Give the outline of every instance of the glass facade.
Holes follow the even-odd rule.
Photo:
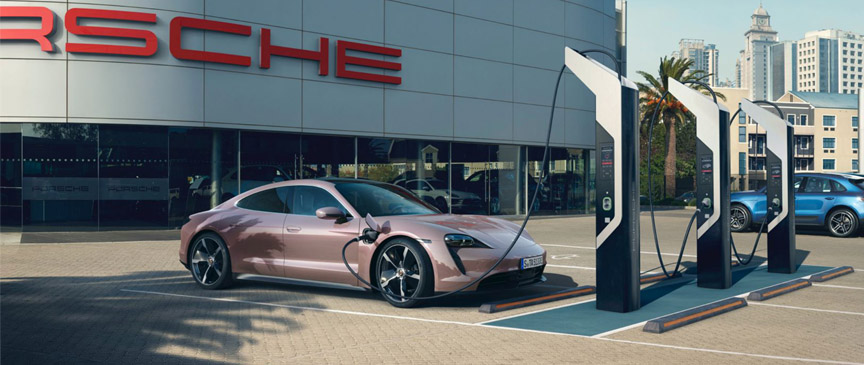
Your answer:
[[[542,185],[537,201],[531,209],[537,214],[583,214],[593,212],[593,150],[551,147],[548,164],[542,167],[543,147],[487,144],[393,138],[378,138],[158,126],[75,124],[3,124],[0,132],[2,156],[0,160],[0,223],[5,231],[70,231],[178,228],[194,213],[206,210],[240,193],[270,183],[300,178],[336,177],[370,179],[402,186],[445,213],[496,215],[524,215],[535,187]]]

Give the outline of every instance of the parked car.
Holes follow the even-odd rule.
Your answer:
[[[239,176],[237,169],[230,169],[223,176],[221,180],[221,194],[220,201],[225,201],[237,195],[241,192],[262,186],[270,183],[291,180],[291,176],[279,166],[265,165],[252,165],[241,167]],[[212,193],[210,176],[204,176],[199,177],[191,183],[189,189],[195,198],[205,197],[209,199]],[[238,178],[242,180],[238,183]]]
[[[480,197],[473,193],[456,190],[448,190],[446,182],[438,179],[413,179],[396,183],[395,185],[408,189],[425,201],[433,205],[441,211],[447,211],[447,204],[448,199],[452,205],[452,210],[460,212],[479,208],[483,205]]]
[[[196,283],[204,289],[219,289],[229,286],[234,279],[242,279],[367,288],[343,264],[343,249],[348,241],[360,235],[369,226],[370,215],[380,223],[380,234],[372,243],[351,245],[345,257],[363,279],[380,289],[384,298],[396,307],[410,307],[418,303],[416,298],[457,289],[472,281],[498,261],[516,237],[519,226],[512,222],[488,216],[443,214],[405,189],[391,184],[353,179],[324,179],[320,180],[295,180],[271,184],[245,192],[210,210],[192,215],[182,229],[179,256],[181,262],[191,273]],[[509,288],[541,282],[546,261],[546,251],[534,241],[527,232],[523,232],[518,242],[488,277],[466,289],[470,291],[498,288]]]
[[[795,217],[797,226],[824,227],[832,236],[843,237],[857,236],[864,225],[864,177],[852,174],[828,173],[795,173]],[[732,193],[730,218],[732,231],[737,232],[745,231],[756,225],[760,225],[765,218],[767,202],[764,188],[757,191],[748,191]]]
[[[458,187],[461,190],[470,192],[479,196],[485,208],[488,207],[488,213],[494,215],[501,214],[502,206],[502,197],[510,197],[511,199],[517,196],[516,177],[516,171],[512,169],[493,169],[491,170],[483,170],[475,172],[463,181],[454,181],[454,187]],[[533,209],[535,211],[541,209],[542,202],[549,202],[550,190],[547,184],[541,187],[538,199]],[[535,178],[531,177],[527,179],[528,185],[528,197],[530,198],[537,186],[537,182]]]
[[[680,201],[686,204],[689,204],[695,197],[695,193],[691,191],[690,192],[686,192],[679,196],[675,198],[676,201]]]

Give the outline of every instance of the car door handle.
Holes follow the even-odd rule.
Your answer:
[[[825,197],[825,200],[833,200],[836,198],[832,197]]]
[[[284,229],[289,232],[297,232],[301,231],[302,228],[301,227],[293,226],[288,226]]]

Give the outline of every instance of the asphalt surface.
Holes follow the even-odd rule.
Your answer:
[[[484,326],[484,322],[578,303],[594,297],[580,297],[492,314],[477,312],[482,302],[594,283],[593,216],[533,220],[527,230],[548,250],[547,283],[512,291],[464,295],[412,309],[395,309],[373,293],[241,281],[229,290],[207,291],[199,289],[177,260],[178,240],[89,243],[24,244],[0,246],[0,360],[4,363],[132,362],[193,363],[506,363],[517,362],[560,363],[658,363],[750,362],[773,363],[802,361],[864,363],[864,275],[858,272],[841,277],[662,334],[644,333],[640,325],[593,337],[576,336]],[[798,255],[805,265],[864,267],[864,238],[838,239],[816,232],[797,235]],[[662,258],[673,266],[691,210],[658,212],[657,216]],[[642,214],[642,271],[659,271],[647,214]],[[684,267],[695,266],[695,227],[684,253]],[[740,251],[749,251],[756,233],[735,234]],[[765,256],[765,236],[756,255]]]

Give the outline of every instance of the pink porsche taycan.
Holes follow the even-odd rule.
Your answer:
[[[347,262],[363,279],[378,286],[384,298],[395,307],[412,307],[418,302],[416,298],[459,289],[481,276],[499,259],[513,241],[519,228],[515,223],[487,216],[443,214],[409,191],[395,185],[355,179],[323,179],[319,180],[294,180],[266,185],[241,194],[210,210],[192,215],[181,231],[180,260],[191,272],[198,285],[206,289],[226,288],[236,279],[258,280],[369,289],[344,266],[341,251],[348,241],[359,236],[369,225],[363,217],[372,216],[379,224],[380,233],[372,243],[351,243],[346,252]],[[542,281],[547,253],[524,231],[518,242],[498,267],[467,291],[514,287]]]

